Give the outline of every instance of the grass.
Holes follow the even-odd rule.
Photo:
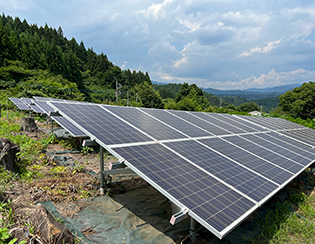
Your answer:
[[[296,189],[296,193],[292,194],[289,199],[282,203],[277,202],[277,208],[273,211],[269,211],[266,217],[259,224],[260,233],[256,237],[249,239],[248,243],[256,244],[261,243],[279,244],[304,243],[315,243],[315,194],[305,194],[303,190]],[[311,184],[315,181],[313,176],[311,180],[312,180]],[[298,210],[294,212],[293,208]]]

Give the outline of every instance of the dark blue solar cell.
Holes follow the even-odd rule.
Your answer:
[[[307,129],[300,130],[282,131],[281,130],[281,134],[283,134],[288,137],[298,141],[306,144],[307,145],[314,147],[315,145],[315,130],[307,128]]]
[[[152,171],[148,172],[144,176],[147,180],[151,180],[161,187],[165,191],[191,210],[200,216],[204,216],[208,219],[215,215],[220,219],[227,219],[223,211],[226,206],[232,207],[235,205],[234,209],[239,209],[237,202],[244,197],[233,190],[229,187],[218,181],[205,172],[199,169],[163,146],[159,144],[152,144],[150,145],[134,146],[118,148],[112,148],[116,153],[120,155],[129,163],[138,168],[140,172],[143,172],[142,168],[146,167]],[[170,164],[175,163],[177,167],[168,167],[167,164],[161,165],[159,160],[157,160],[155,156],[150,156],[151,152],[158,152],[162,154],[168,159]],[[223,228],[225,228],[233,222],[232,218],[236,216],[239,217],[239,213],[233,213],[228,217],[228,221],[224,220],[224,224]],[[245,204],[242,208],[241,214],[243,213],[243,209],[249,209],[255,204],[251,203],[252,204]],[[134,152],[139,152],[140,157],[133,158]],[[191,169],[184,172],[182,170],[185,166],[188,170],[191,166]],[[199,208],[200,204],[204,207]]]
[[[243,136],[237,136],[233,137],[228,137],[224,138],[224,139],[253,153],[283,168],[284,169],[288,170],[293,173],[296,173],[300,171],[303,167],[303,166],[296,163],[290,159],[282,156],[275,151],[273,151],[270,149],[268,150],[262,146],[254,143],[250,141],[244,139],[245,137]],[[246,137],[253,137],[252,135],[246,135]],[[260,142],[264,144],[265,141]]]
[[[278,184],[282,184],[288,180],[288,179],[294,175],[284,169],[277,167],[274,165],[263,159],[258,157],[253,154],[246,151],[232,144],[227,142],[222,139],[216,138],[207,139],[199,140],[202,143],[236,161],[240,164],[247,167],[271,180],[272,181]],[[224,137],[227,139],[232,137]]]
[[[76,126],[66,119],[67,118],[55,116],[51,118],[55,121],[62,127],[67,131],[74,137],[82,137],[86,136],[86,134]]]
[[[26,111],[31,109],[20,99],[18,98],[8,98],[21,110],[25,110]]]
[[[55,110],[49,105],[49,103],[48,105],[46,101],[34,101],[34,104],[37,106],[48,115],[49,113],[50,112]]]
[[[273,143],[269,140],[264,140],[260,135],[262,134],[257,134],[259,135],[243,135],[242,137],[247,139],[258,144],[263,147],[282,155],[283,156],[292,160],[302,165],[307,165],[310,163],[310,159],[306,158],[302,155],[304,151],[301,149],[296,148],[294,149],[291,147],[290,149],[287,144],[281,141],[278,141],[277,144]]]
[[[167,112],[169,112],[191,123],[211,133],[215,135],[225,135],[232,134],[232,133],[226,130],[225,130],[217,125],[212,124],[201,119],[188,113],[189,112],[177,111],[170,110]]]
[[[103,106],[107,109],[118,116],[122,118],[126,121],[135,126],[149,135],[158,140],[177,139],[184,138],[188,138],[184,134],[180,133],[168,126],[162,123],[148,115],[144,113],[140,110],[136,108],[125,107],[113,106]]]
[[[227,123],[235,126],[244,130],[248,132],[255,132],[262,131],[266,131],[266,129],[264,129],[260,126],[254,124],[244,120],[241,120],[235,116],[233,116],[229,114],[215,113],[211,113],[210,115],[215,117],[226,122]]]
[[[212,136],[213,134],[200,128],[199,128],[193,124],[186,121],[177,117],[170,113],[164,110],[154,109],[147,109],[141,108],[142,111],[151,115],[169,125],[182,132],[191,137],[199,137]]]
[[[261,185],[269,181],[254,173],[225,157],[206,147],[195,141],[182,141],[180,142],[176,142],[166,143],[166,145],[204,169],[210,173],[225,181],[237,189],[241,191],[246,194],[250,192],[259,192]],[[276,184],[270,182],[268,194],[272,192],[277,188]],[[266,196],[260,198],[253,195],[254,197],[253,199],[258,202]],[[248,189],[243,186],[247,184]],[[238,149],[239,152],[242,149]],[[250,180],[251,184],[248,184]]]
[[[284,143],[285,147],[289,150],[295,152],[297,152],[305,157],[309,158],[310,160],[315,159],[315,153],[314,149],[311,148],[302,144],[287,138],[279,135],[275,133],[270,132],[268,133],[259,134],[259,137],[263,138],[266,140],[271,142],[275,144],[282,143]]]
[[[191,112],[191,114],[211,123],[223,129],[224,129],[229,132],[236,133],[234,134],[245,133],[246,131],[246,130],[235,127],[230,124],[227,123],[219,119],[218,119],[210,114],[206,113],[195,112]]]
[[[32,105],[29,105],[32,110],[36,113],[44,113],[44,111],[40,108],[38,106],[34,105],[30,104]]]
[[[149,141],[153,140],[114,116],[108,112],[98,105],[87,104],[81,105],[83,104],[61,103],[51,102],[51,104],[57,108],[64,117],[68,117],[81,126],[81,127],[89,132],[89,136],[94,136],[107,145],[116,144]]]

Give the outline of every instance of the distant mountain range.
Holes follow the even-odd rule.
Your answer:
[[[301,84],[290,84],[288,85],[278,86],[274,87],[260,88],[262,89],[257,88],[253,88],[242,90],[221,90],[210,88],[203,88],[203,90],[214,95],[221,97],[230,96],[235,97],[242,97],[248,99],[246,100],[257,99],[261,99],[269,97],[276,97],[285,93],[288,91],[292,90],[297,87],[301,87]]]
[[[279,94],[277,95],[283,94],[288,91],[300,86],[302,85],[300,84],[290,84],[288,85],[278,86],[274,87],[260,88],[262,89],[257,88],[253,88],[242,90],[221,90],[210,88],[203,88],[203,90],[209,93],[216,95],[222,95],[231,96],[233,93],[233,96],[239,96],[243,94],[263,93],[268,93]]]
[[[208,93],[221,97],[242,97],[248,100],[258,99],[262,99],[270,97],[277,97],[297,87],[299,87],[303,84],[288,84],[290,85],[277,86],[273,87],[261,88],[251,88],[243,90],[222,90],[210,88],[202,88],[201,86],[201,89]],[[152,81],[153,84],[160,85],[166,85],[167,83]]]

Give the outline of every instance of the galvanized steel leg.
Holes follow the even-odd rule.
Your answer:
[[[193,243],[197,242],[196,227],[196,222],[191,216],[190,221],[190,239],[192,243]]]
[[[105,188],[104,179],[104,150],[102,146],[100,146],[100,184],[101,182],[100,189],[100,194],[103,195],[104,193],[104,186]]]
[[[51,118],[51,133],[53,133],[53,120]]]

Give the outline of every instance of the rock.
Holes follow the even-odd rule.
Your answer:
[[[33,117],[22,117],[21,120],[21,129],[22,131],[31,132],[37,132],[38,130],[38,128],[35,122]]]
[[[0,138],[0,165],[3,165],[6,170],[11,170],[9,171],[15,172],[16,166],[16,155],[20,150],[19,146],[15,144],[10,142],[10,140],[4,138]]]
[[[24,205],[17,206],[13,206],[14,213],[19,216],[26,216],[22,219],[28,226],[32,226],[33,233],[30,233],[24,240],[28,241],[32,238],[38,238],[42,243],[46,243],[65,244],[63,243],[71,244],[75,243],[75,239],[70,231],[64,226],[60,223],[56,221],[52,215],[40,204],[35,205],[37,206],[22,206]],[[26,230],[17,229],[16,231],[12,231],[12,237],[20,239],[27,234]],[[28,231],[30,232],[30,228]]]

